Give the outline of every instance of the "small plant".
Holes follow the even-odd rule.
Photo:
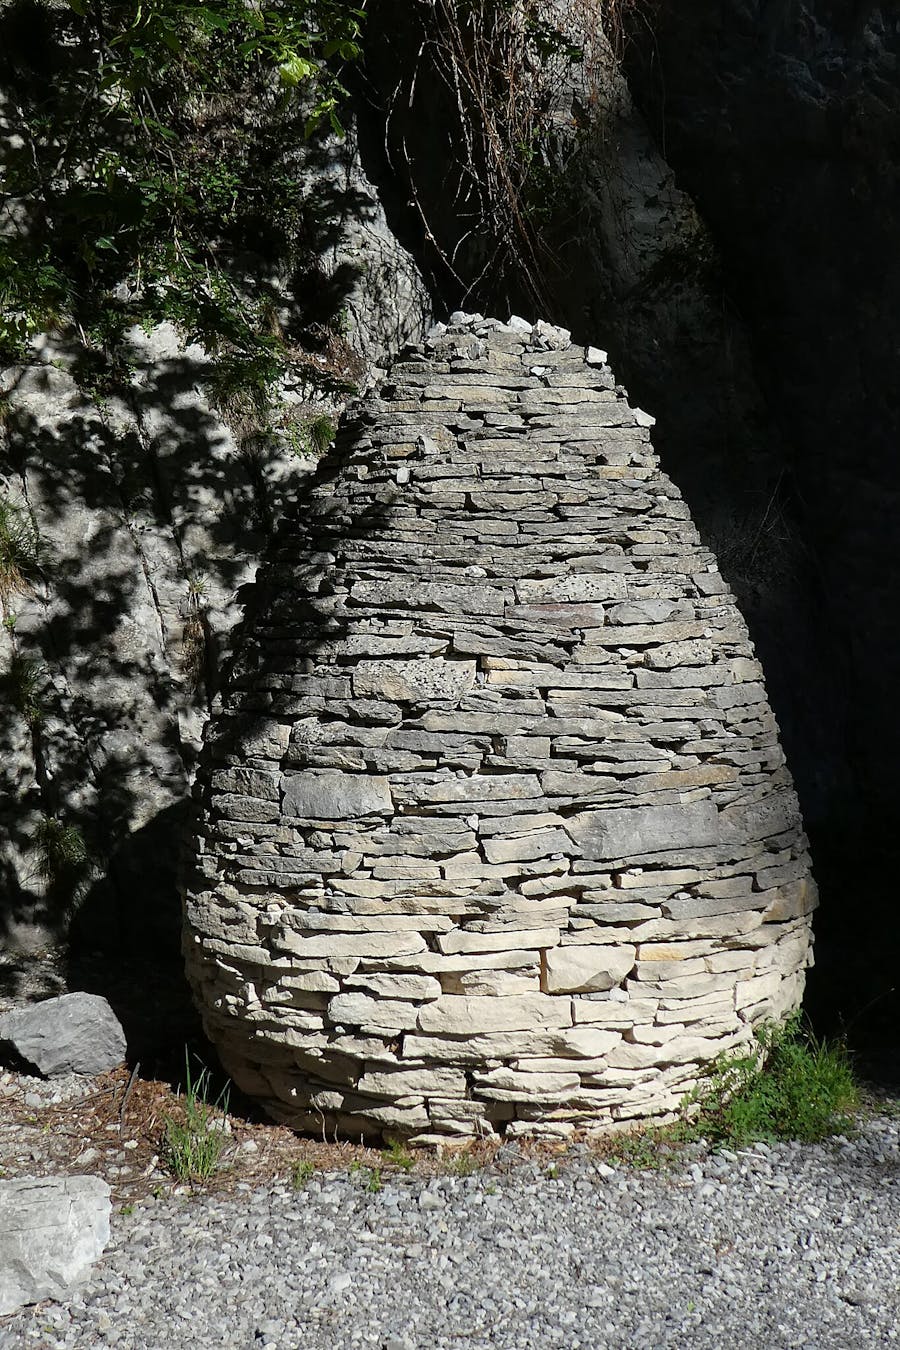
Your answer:
[[[411,1171],[415,1164],[415,1160],[408,1152],[399,1140],[393,1140],[387,1149],[382,1150],[382,1156],[386,1164],[397,1168],[405,1172]]]
[[[291,1178],[294,1189],[302,1189],[310,1180],[315,1172],[315,1165],[312,1161],[305,1159],[300,1159],[294,1165]]]
[[[758,1053],[720,1058],[712,1065],[707,1082],[691,1093],[684,1106],[698,1105],[697,1121],[705,1135],[713,1141],[742,1147],[756,1141],[796,1140],[813,1143],[853,1127],[849,1114],[858,1106],[858,1094],[848,1053],[843,1043],[827,1043],[803,1028],[798,1014],[782,1025],[765,1024],[756,1031]]]
[[[0,497],[0,601],[4,606],[13,594],[26,592],[39,573],[41,557],[41,543],[34,520],[28,512],[5,497]]]
[[[182,665],[190,688],[195,692],[202,686],[207,653],[204,617],[206,611],[208,587],[206,577],[201,574],[191,574],[187,580],[187,593],[182,634]]]
[[[227,1085],[213,1102],[209,1100],[211,1077],[209,1069],[204,1067],[195,1079],[191,1074],[189,1056],[185,1054],[185,1091],[182,1121],[167,1115],[165,1119],[165,1135],[163,1143],[163,1154],[167,1165],[174,1176],[181,1182],[200,1183],[207,1181],[218,1169],[226,1142],[225,1126],[229,1100],[229,1091]]]
[[[449,1163],[448,1170],[451,1175],[462,1177],[472,1176],[478,1169],[479,1163],[472,1150],[464,1149],[455,1154]]]
[[[653,1125],[637,1131],[614,1136],[609,1156],[612,1160],[641,1171],[661,1171],[672,1165],[677,1157],[677,1149],[701,1136],[702,1132],[698,1117],[690,1119],[686,1117],[665,1125]]]
[[[355,1159],[349,1163],[349,1171],[350,1175],[356,1175],[365,1180],[365,1189],[371,1193],[378,1193],[382,1188],[381,1170],[377,1168],[368,1168],[359,1159]]]
[[[709,1066],[702,1081],[683,1099],[679,1117],[672,1122],[617,1136],[611,1141],[607,1157],[636,1169],[658,1171],[676,1164],[680,1148],[702,1140],[716,1146],[745,1147],[757,1141],[772,1142],[791,1140],[815,1142],[851,1128],[850,1114],[859,1103],[848,1052],[843,1044],[820,1041],[803,1028],[799,1013],[783,1024],[766,1023],[755,1030],[757,1049],[744,1054],[722,1055]]]
[[[79,900],[90,869],[90,858],[84,838],[78,826],[66,823],[57,816],[45,815],[39,820],[32,837],[37,854],[37,874],[46,882],[48,892],[63,911],[71,911]]]
[[[373,1194],[378,1193],[382,1190],[382,1180],[380,1168],[372,1168],[370,1172],[366,1185],[366,1191]]]
[[[320,457],[324,454],[334,439],[336,432],[334,421],[326,414],[319,414],[312,417],[293,421],[281,430],[292,453],[299,458]]]
[[[42,689],[46,676],[46,668],[38,661],[14,652],[6,670],[0,678],[0,686],[9,704],[19,712],[29,727],[35,728],[43,719],[44,711],[42,697]]]

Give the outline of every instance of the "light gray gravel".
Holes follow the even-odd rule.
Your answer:
[[[229,1196],[166,1197],[114,1217],[112,1242],[91,1280],[66,1308],[47,1304],[0,1322],[0,1350],[24,1347],[112,1346],[167,1350],[201,1346],[259,1350],[341,1350],[362,1345],[394,1350],[525,1350],[679,1346],[696,1350],[861,1349],[900,1341],[900,1128],[886,1115],[865,1122],[858,1137],[817,1146],[760,1146],[740,1154],[703,1155],[670,1174],[636,1173],[599,1164],[587,1151],[575,1152],[555,1176],[511,1151],[495,1171],[423,1181],[391,1176],[379,1192],[367,1189],[368,1173],[319,1174],[305,1187],[240,1188]]]

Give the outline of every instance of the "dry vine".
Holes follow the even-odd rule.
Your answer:
[[[563,140],[573,149],[583,125],[601,107],[610,85],[610,69],[622,57],[624,12],[635,0],[416,0],[420,23],[420,41],[408,75],[394,88],[386,124],[386,150],[394,168],[402,171],[427,240],[455,281],[463,301],[481,292],[487,282],[493,290],[511,283],[524,291],[538,309],[547,308],[545,278],[551,260],[541,239],[542,190],[550,205],[554,189],[549,148]],[[455,182],[450,200],[439,203],[443,221],[435,220],[436,209],[422,183],[407,128],[415,126],[420,99],[429,98],[436,78],[449,112]],[[449,242],[446,226],[450,215],[459,227]]]

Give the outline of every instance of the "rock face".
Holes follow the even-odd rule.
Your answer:
[[[188,344],[172,323],[145,332],[136,325],[125,348],[130,376],[110,395],[95,402],[77,380],[79,349],[51,338],[36,340],[29,365],[0,367],[0,502],[34,523],[41,546],[42,569],[20,592],[4,595],[6,625],[0,631],[0,791],[7,819],[0,837],[4,900],[0,908],[0,942],[20,950],[40,949],[64,927],[63,899],[44,883],[35,837],[47,816],[78,827],[93,865],[79,919],[86,945],[178,954],[179,909],[172,837],[181,831],[207,709],[241,609],[235,596],[253,577],[285,504],[293,499],[309,467],[280,437],[261,438],[224,417],[211,393],[212,361],[198,344]],[[302,209],[329,222],[316,246],[317,272],[340,295],[347,331],[343,363],[375,364],[425,329],[429,309],[424,287],[409,256],[392,240],[374,188],[362,174],[352,138],[307,150]],[[320,397],[297,370],[279,393],[278,415],[287,419]],[[41,718],[29,724],[9,675],[18,659],[37,681]],[[0,139],[21,129],[4,123],[0,88]]]
[[[734,601],[650,445],[647,416],[629,406],[598,349],[573,347],[563,329],[458,317],[394,364],[384,385],[346,422],[335,452],[322,463],[304,521],[274,557],[238,663],[209,730],[195,854],[186,894],[186,959],[206,1025],[235,1081],[295,1128],[406,1134],[564,1132],[671,1111],[710,1058],[747,1040],[753,1024],[795,1008],[802,993],[815,895],[799,813],[755,655]]]
[[[97,1177],[33,1178],[0,1182],[0,1317],[15,1311],[23,1305],[65,1296],[73,1285],[84,1278],[109,1241],[110,1188]]]
[[[100,996],[86,993],[74,993],[46,1000],[40,1003],[8,1012],[0,1016],[0,1042],[9,1042],[18,1054],[47,1076],[71,1073],[101,1074],[121,1064],[126,1056],[126,1040],[122,1027],[106,999]]]

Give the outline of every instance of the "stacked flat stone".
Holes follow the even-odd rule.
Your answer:
[[[392,365],[387,381],[346,419],[336,448],[320,466],[308,510],[272,560],[239,662],[211,726],[186,908],[186,959],[207,1029],[234,1081],[291,1126],[354,1138],[375,1131],[423,1138],[503,1132],[559,1134],[672,1112],[709,1060],[748,1041],[753,1025],[795,1009],[802,995],[815,893],[800,816],[754,652],[734,600],[651,447],[648,416],[630,407],[600,351],[572,346],[563,329],[457,316]]]

